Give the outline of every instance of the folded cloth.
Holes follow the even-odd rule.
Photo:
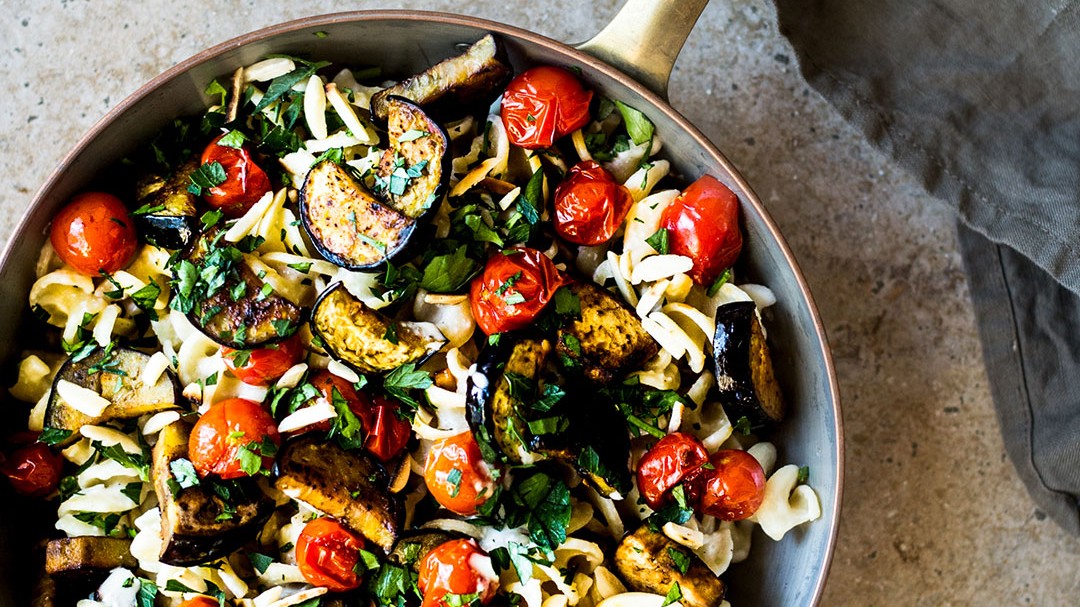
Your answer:
[[[1080,5],[1069,0],[880,0],[872,3],[843,0],[775,0],[780,29],[795,48],[804,77],[874,144],[917,176],[927,190],[957,209],[961,243],[993,396],[1007,452],[1035,501],[1063,528],[1080,535],[1080,220]]]

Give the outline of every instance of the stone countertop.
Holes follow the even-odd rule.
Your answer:
[[[951,214],[889,160],[862,140],[800,77],[789,45],[776,30],[773,5],[763,0],[717,2],[707,7],[678,61],[671,83],[671,103],[716,143],[753,186],[784,233],[810,284],[832,343],[843,403],[847,445],[846,490],[839,538],[824,605],[1074,605],[1080,595],[1080,542],[1065,534],[1031,503],[1004,452],[988,390]],[[239,0],[151,3],[104,0],[7,0],[0,23],[0,79],[8,93],[0,112],[0,171],[10,184],[0,192],[0,236],[5,240],[42,181],[77,139],[109,108],[159,72],[203,48],[260,27],[308,15],[355,9],[408,8],[460,12],[517,25],[564,41],[585,40],[614,15],[620,1],[542,0],[523,10],[504,0],[357,2]]]

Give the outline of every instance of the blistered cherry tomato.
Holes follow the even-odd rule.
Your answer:
[[[226,365],[234,376],[241,381],[251,385],[268,386],[282,376],[289,368],[298,363],[306,352],[298,334],[278,344],[251,350],[236,350],[226,347],[222,347],[222,356]]]
[[[705,175],[686,188],[661,214],[660,226],[668,230],[670,253],[689,257],[693,262],[693,267],[688,274],[696,283],[707,286],[711,285],[724,270],[732,266],[738,257],[742,246],[742,236],[739,225],[739,204],[737,196],[728,188],[712,176]]]
[[[426,461],[424,476],[426,485],[429,491],[439,504],[451,511],[463,516],[475,514],[477,508],[489,498],[494,491],[494,482],[482,457],[478,444],[469,430],[435,442],[430,451]]]
[[[113,273],[129,265],[135,254],[138,244],[137,232],[125,206],[120,199],[110,194],[101,192],[87,192],[75,196],[53,219],[50,231],[50,241],[61,260],[82,274],[96,276],[103,272]]]
[[[318,371],[309,381],[319,391],[319,395],[308,402],[305,407],[324,403],[333,407],[333,394],[335,390],[361,422],[365,449],[382,462],[386,463],[398,456],[405,448],[411,436],[411,424],[398,416],[399,405],[385,396],[357,390],[346,380],[327,371]],[[295,433],[311,431],[330,431],[332,423],[329,419],[299,430]]]
[[[359,587],[364,579],[358,571],[362,557],[360,551],[364,549],[365,544],[362,538],[335,520],[326,517],[314,519],[306,524],[296,543],[296,557],[301,574],[310,584],[327,588],[334,592],[345,592]]]
[[[473,539],[454,539],[439,545],[427,553],[420,563],[419,570],[418,585],[423,597],[422,607],[443,607],[445,594],[463,595],[476,593],[481,604],[487,604],[494,596],[498,588],[498,579],[489,577],[477,569],[477,560],[490,558]]]
[[[550,147],[557,139],[582,127],[589,122],[589,105],[593,93],[585,89],[577,78],[565,69],[549,66],[538,66],[525,71],[512,80],[503,95],[501,107],[501,116],[511,143],[525,148],[534,149]]]
[[[272,188],[266,173],[255,163],[248,149],[218,145],[223,135],[216,138],[202,152],[201,163],[205,165],[214,162],[220,163],[225,172],[225,181],[218,185],[203,191],[202,196],[207,203],[222,210],[226,216],[234,218],[242,215]]]
[[[15,450],[0,463],[0,470],[9,480],[16,492],[33,497],[44,497],[56,489],[61,479],[64,460],[62,456],[54,452],[44,443],[32,443]]]
[[[705,472],[700,502],[700,513],[728,521],[745,519],[755,513],[763,500],[766,480],[764,472],[759,462],[750,453],[740,450],[721,450],[711,455],[708,460],[714,469]]]
[[[219,607],[219,601],[207,596],[196,596],[181,603],[179,607]]]
[[[260,455],[264,440],[280,447],[281,440],[275,420],[258,402],[240,398],[233,398],[221,401],[213,405],[201,416],[192,429],[189,439],[189,458],[200,475],[214,474],[224,479],[232,479],[250,475],[242,467],[241,457],[244,450]],[[261,468],[266,469],[273,465],[274,457],[261,454]]]
[[[488,335],[522,328],[529,325],[548,303],[557,289],[569,281],[561,274],[550,259],[538,250],[530,248],[520,248],[509,253],[499,252],[489,258],[481,275],[472,280],[470,294],[470,301],[473,315],[479,327]]]
[[[680,432],[667,435],[659,441],[642,457],[637,470],[638,488],[641,495],[652,509],[658,509],[670,499],[670,491],[678,484],[685,483],[690,497],[698,494],[697,471],[708,459],[708,453],[701,441],[692,435]]]
[[[608,241],[620,227],[634,201],[628,189],[615,181],[611,174],[594,161],[585,161],[574,166],[556,190],[554,198],[554,226],[559,235],[567,241],[584,245],[596,245]]]

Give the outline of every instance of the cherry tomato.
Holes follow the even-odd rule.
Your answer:
[[[557,188],[554,196],[555,228],[559,235],[567,241],[584,245],[596,245],[608,241],[620,227],[633,201],[631,194],[625,186],[615,182],[613,177],[600,165],[592,161],[577,163],[570,171],[568,176]]]
[[[766,480],[764,471],[758,461],[750,453],[740,450],[721,450],[711,455],[708,460],[714,469],[705,472],[700,503],[701,514],[711,515],[722,520],[739,520],[747,518],[756,512],[763,499]]]
[[[196,596],[181,603],[179,607],[219,607],[219,601],[207,596]]]
[[[296,543],[296,557],[301,574],[310,584],[328,588],[334,592],[345,592],[359,587],[363,579],[356,566],[362,562],[361,552],[365,545],[362,538],[335,520],[326,517],[314,519],[306,524]]]
[[[689,274],[694,281],[705,286],[711,285],[724,270],[734,264],[739,255],[742,245],[742,235],[738,224],[739,210],[738,198],[732,191],[712,176],[705,175],[686,188],[661,214],[660,226],[668,230],[670,253],[686,256],[693,260],[693,267]]]
[[[279,378],[304,356],[305,350],[298,333],[278,344],[253,350],[235,350],[231,348],[222,347],[222,355],[226,365],[235,377],[246,384],[261,386],[268,386]]]
[[[481,275],[472,280],[470,294],[472,313],[479,327],[488,335],[522,328],[529,325],[548,303],[557,289],[569,281],[560,273],[551,260],[538,250],[530,248],[514,249],[510,254],[499,252],[489,258]]]
[[[0,463],[0,472],[7,476],[12,486],[18,493],[33,497],[45,497],[56,489],[61,479],[64,460],[62,456],[54,452],[44,443],[33,443],[16,449]]]
[[[115,272],[127,266],[135,255],[138,244],[137,232],[125,206],[120,199],[110,194],[101,192],[86,192],[76,196],[55,216],[50,229],[50,240],[60,259],[82,274],[96,276],[103,272]]]
[[[226,176],[225,181],[218,185],[204,190],[202,196],[207,203],[222,210],[226,216],[233,218],[241,216],[263,197],[272,188],[269,179],[264,171],[253,160],[250,152],[244,148],[235,148],[217,144],[224,135],[215,138],[203,151],[201,161],[204,165],[213,162],[219,163],[225,171]]]
[[[477,508],[487,500],[494,493],[494,482],[482,457],[478,444],[469,430],[435,442],[427,458],[424,475],[426,485],[429,491],[439,504],[451,511],[463,516],[475,514]]]
[[[658,509],[670,500],[670,491],[677,485],[683,482],[692,499],[698,494],[697,471],[708,459],[708,453],[701,441],[692,435],[680,432],[667,435],[655,444],[642,458],[639,464],[637,474],[639,492],[651,508]]]
[[[281,441],[275,420],[258,402],[240,398],[234,398],[221,401],[213,405],[201,416],[192,429],[189,439],[189,456],[192,463],[201,476],[214,474],[224,479],[232,479],[250,475],[243,469],[241,459],[244,451],[259,453],[262,445],[267,439],[276,446],[280,446]],[[274,456],[262,455],[261,468],[268,469],[273,465]]]
[[[525,71],[511,81],[502,97],[501,114],[510,142],[524,148],[535,149],[551,147],[555,140],[584,126],[589,120],[589,105],[593,93],[586,90],[575,76],[565,69],[549,66],[538,66]]]
[[[454,539],[439,545],[427,553],[420,563],[419,570],[418,585],[423,596],[422,607],[441,607],[445,604],[443,600],[446,594],[478,594],[481,604],[487,604],[494,596],[498,588],[498,579],[489,577],[476,569],[476,559],[489,557],[473,539]]]

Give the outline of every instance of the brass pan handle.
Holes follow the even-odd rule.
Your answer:
[[[576,47],[619,69],[662,97],[666,99],[668,83],[673,66],[690,32],[709,0],[628,0],[608,24],[591,39]]]

